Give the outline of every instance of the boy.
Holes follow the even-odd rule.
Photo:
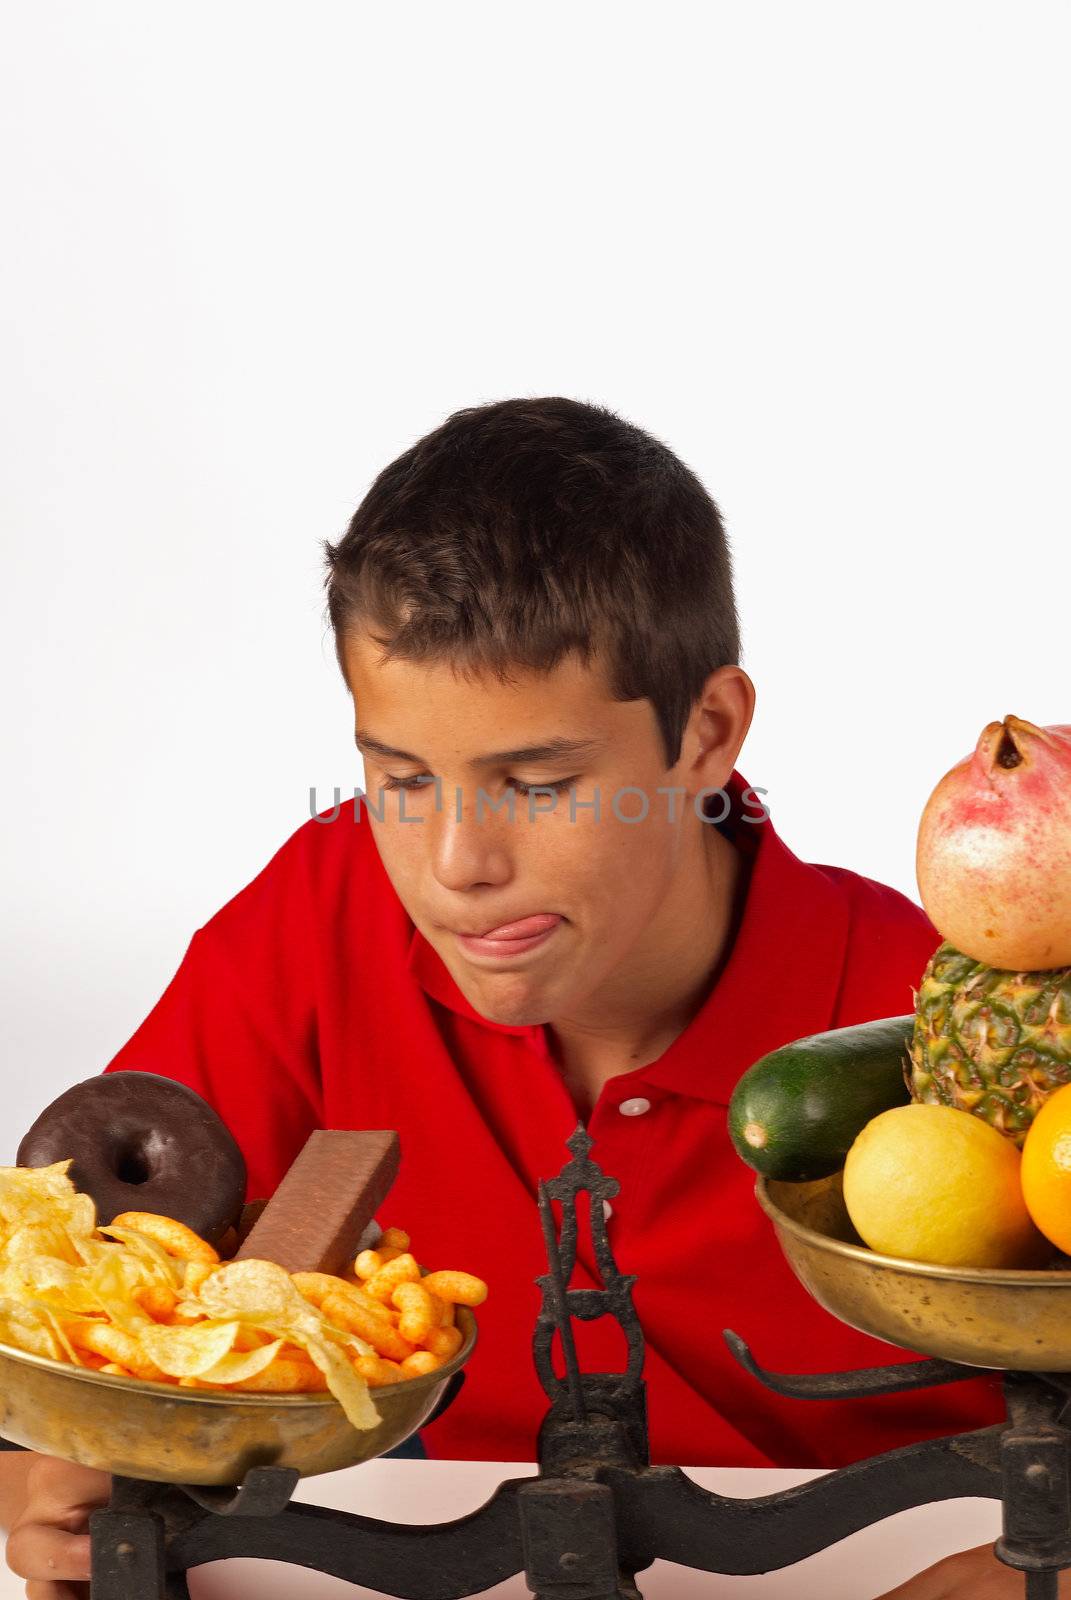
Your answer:
[[[644,1328],[652,1461],[657,1463],[833,1466],[896,1445],[997,1420],[1001,1403],[991,1379],[868,1401],[798,1403],[774,1396],[733,1366],[720,1331],[736,1327],[764,1365],[783,1370],[853,1368],[904,1359],[901,1352],[849,1329],[821,1310],[791,1276],[725,1131],[732,1085],[758,1055],[806,1033],[904,1012],[938,936],[922,912],[896,891],[845,869],[801,863],[778,838],[763,800],[735,768],[754,711],[755,687],[742,668],[728,546],[717,507],[692,473],[663,445],[606,410],[558,398],[505,402],[459,412],[380,473],[338,544],[326,543],[328,609],[365,763],[367,796],[319,811],[293,833],[259,875],[197,931],[167,991],[106,1070],[145,1069],[188,1082],[218,1109],[245,1150],[252,1196],[269,1194],[313,1127],[391,1127],[401,1132],[402,1170],[382,1218],[406,1227],[424,1261],[461,1266],[490,1282],[476,1349],[460,1399],[424,1435],[432,1456],[530,1459],[546,1402],[531,1363],[531,1337],[545,1258],[534,1194],[570,1157],[564,1141],[583,1119],[600,1166],[622,1184],[606,1224],[619,1268],[638,1275],[633,1300]],[[607,1318],[574,1325],[581,1362],[589,1370],[621,1367],[621,1334]],[[575,1283],[598,1283],[590,1250],[582,1244]]]

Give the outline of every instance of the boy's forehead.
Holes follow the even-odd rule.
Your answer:
[[[365,635],[345,642],[346,679],[355,704],[359,746],[373,753],[386,753],[385,746],[420,754],[419,740],[429,741],[448,732],[451,744],[462,742],[487,759],[491,752],[511,753],[516,761],[522,748],[557,740],[591,744],[592,750],[620,737],[630,724],[637,729],[653,721],[653,708],[647,700],[622,702],[610,696],[604,664],[595,657],[585,663],[575,651],[547,673],[513,665],[505,684],[494,672],[466,672],[445,661],[430,663],[383,659],[382,650]]]
[[[505,680],[490,669],[467,668],[452,661],[418,662],[397,658],[387,660],[376,643],[363,635],[346,641],[343,649],[347,683],[361,711],[361,699],[379,705],[412,704],[414,696],[443,703],[449,700],[474,708],[482,705],[506,707],[512,702],[529,707],[536,699],[543,708],[555,704],[565,708],[582,705],[592,709],[623,704],[610,696],[604,663],[594,656],[587,664],[575,651],[547,672],[520,665],[507,666]]]

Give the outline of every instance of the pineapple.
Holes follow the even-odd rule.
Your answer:
[[[928,962],[915,1001],[915,1025],[909,1048],[910,1068],[905,1075],[913,1100],[950,1105],[981,1117],[1020,1147],[1040,1106],[1054,1090],[1071,1080],[1071,967],[1029,972],[1000,971],[970,958],[945,941]]]

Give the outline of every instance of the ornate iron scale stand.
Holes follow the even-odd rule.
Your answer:
[[[642,1331],[632,1304],[634,1277],[618,1272],[607,1238],[602,1202],[620,1191],[590,1158],[592,1142],[581,1125],[566,1143],[574,1156],[556,1179],[540,1184],[539,1208],[549,1258],[533,1342],[536,1369],[550,1403],[538,1436],[539,1476],[504,1481],[484,1506],[460,1520],[433,1526],[402,1525],[291,1501],[298,1474],[271,1466],[253,1468],[233,1491],[116,1478],[109,1508],[92,1513],[93,1600],[188,1600],[187,1569],[227,1557],[261,1557],[316,1569],[404,1600],[461,1600],[521,1572],[539,1600],[641,1600],[635,1577],[659,1558],[719,1574],[755,1574],[788,1566],[893,1513],[925,1503],[963,1496],[991,1497],[1003,1502],[1003,1533],[995,1548],[1000,1560],[1024,1573],[1026,1600],[1056,1600],[1058,1570],[1071,1565],[1071,1374],[1004,1373],[1007,1421],[1001,1425],[908,1446],[828,1473],[801,1486],[746,1501],[703,1490],[678,1467],[649,1465]],[[725,1333],[740,1366],[775,1392],[801,1399],[863,1397],[975,1378],[981,1369],[935,1359],[847,1373],[788,1376],[764,1372],[737,1334]],[[590,1319],[615,1316],[627,1340],[627,1370],[612,1374],[580,1371],[571,1318]],[[570,1289],[576,1253],[578,1197],[589,1196],[591,1233],[604,1288]],[[566,1374],[557,1376],[551,1358],[554,1334],[560,1337]],[[559,1239],[550,1200],[563,1206]],[[458,1392],[460,1373],[439,1408],[438,1415]]]

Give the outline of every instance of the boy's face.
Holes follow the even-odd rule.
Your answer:
[[[691,722],[678,765],[668,771],[651,701],[616,702],[608,694],[602,672],[570,656],[548,675],[513,671],[514,685],[502,685],[492,676],[467,682],[448,665],[384,662],[374,641],[358,633],[343,648],[346,676],[354,700],[371,824],[384,867],[409,917],[440,956],[469,1003],[489,1020],[529,1026],[574,1014],[591,997],[617,990],[671,936],[674,913],[695,906],[710,826],[699,821],[692,804],[699,789],[728,781],[739,740],[713,740],[706,754]],[[477,934],[542,912],[561,918],[549,935],[527,951],[501,956],[472,951],[457,934]],[[578,754],[486,760],[497,753],[547,745],[554,739],[584,744]],[[558,796],[519,793],[516,785],[544,786],[572,779]],[[413,780],[423,773],[439,780],[402,791],[389,789],[390,779]],[[377,744],[408,754],[387,756]],[[675,784],[685,793],[658,793]]]

